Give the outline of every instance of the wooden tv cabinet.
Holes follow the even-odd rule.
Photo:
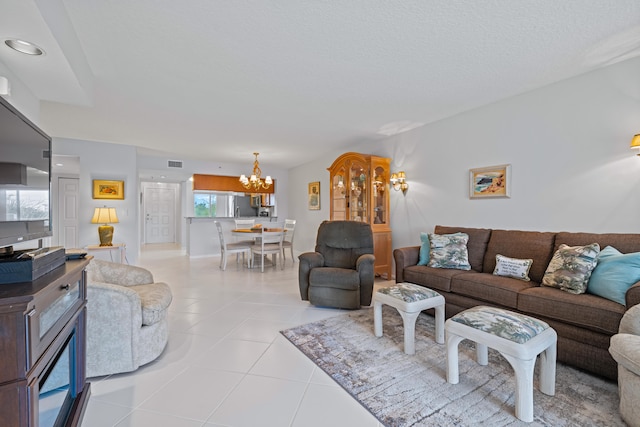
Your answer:
[[[89,258],[70,261],[32,282],[0,284],[0,396],[0,418],[4,427],[37,427],[43,425],[72,427],[80,425],[90,394],[90,386],[86,379],[86,266],[91,262]]]

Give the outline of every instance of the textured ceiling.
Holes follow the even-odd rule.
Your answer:
[[[484,0],[474,1],[428,0],[270,1],[156,0],[116,1],[56,0],[0,0],[6,11],[0,17],[0,37],[20,36],[37,43],[48,52],[43,58],[27,58],[0,46],[0,60],[41,99],[41,126],[52,136],[120,143],[173,153],[175,158],[192,158],[231,162],[251,162],[253,151],[259,151],[261,164],[288,168],[307,162],[330,149],[348,148],[351,144],[385,137],[377,133],[412,123],[428,123],[640,54],[640,0]]]

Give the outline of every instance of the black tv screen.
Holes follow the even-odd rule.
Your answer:
[[[51,212],[51,138],[8,103],[4,98],[0,97],[0,247],[7,246],[52,235]]]

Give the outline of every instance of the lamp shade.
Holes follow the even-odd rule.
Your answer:
[[[90,223],[97,224],[119,223],[115,208],[101,207],[103,208],[95,208],[93,216]]]
[[[630,148],[640,148],[640,134],[636,134],[632,139],[630,146]]]

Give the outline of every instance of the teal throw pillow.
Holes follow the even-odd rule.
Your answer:
[[[468,254],[467,245],[469,237],[466,233],[458,233],[441,235],[433,234],[429,234],[430,246],[430,258],[428,263],[428,267],[450,269],[472,270],[468,260]]]
[[[424,266],[428,265],[429,260],[430,248],[429,236],[428,233],[422,232],[420,234],[421,244],[420,248],[418,265]]]
[[[623,254],[611,246],[607,246],[600,252],[597,265],[588,281],[587,292],[610,300],[625,305],[625,296],[628,289],[634,284],[640,281],[640,252]]]

